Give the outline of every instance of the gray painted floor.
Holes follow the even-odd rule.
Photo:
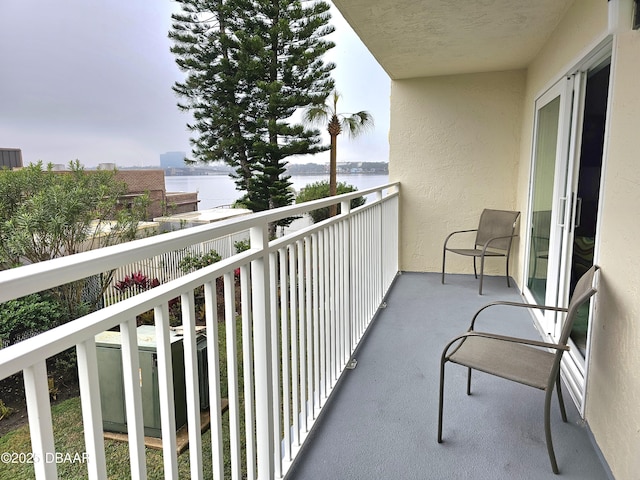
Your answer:
[[[381,310],[354,356],[358,361],[356,370],[346,370],[286,480],[310,479],[353,480],[396,479],[568,479],[585,480],[610,478],[591,442],[587,429],[574,406],[568,392],[564,390],[569,423],[562,423],[557,401],[554,397],[551,422],[554,445],[561,476],[552,474],[544,439],[543,418],[544,392],[481,373],[474,373],[471,397],[465,394],[466,369],[449,363],[446,375],[443,444],[436,443],[438,382],[440,354],[447,341],[466,330],[473,314],[479,307],[493,300],[522,301],[516,288],[507,288],[503,277],[485,278],[484,296],[477,295],[477,281],[470,275],[447,275],[447,285],[441,285],[438,274],[405,273],[398,277],[389,295],[386,309]],[[539,338],[527,310],[493,306],[478,322],[475,329],[494,331],[498,324],[504,334]]]

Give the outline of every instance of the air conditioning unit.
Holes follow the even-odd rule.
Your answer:
[[[101,402],[102,406],[103,427],[105,431],[120,432],[126,433],[127,429],[120,332],[107,331],[96,336],[96,341]],[[161,438],[161,431],[157,357],[155,327],[146,325],[138,327],[137,331],[140,367],[140,381],[142,392],[144,435]],[[187,417],[183,336],[170,331],[170,346],[173,370],[173,384],[176,426],[178,429],[186,423]],[[197,341],[197,355],[201,410],[209,407],[207,355],[206,336],[198,336]]]

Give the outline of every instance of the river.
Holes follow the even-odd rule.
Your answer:
[[[234,181],[227,174],[202,176],[165,176],[166,192],[198,192],[199,210],[209,209],[224,205],[230,205],[243,194],[236,190]],[[378,186],[388,183],[388,175],[378,175],[350,174],[348,175],[338,175],[337,182],[344,182],[361,190]],[[297,192],[308,184],[328,179],[327,175],[302,175],[290,177],[293,187]]]

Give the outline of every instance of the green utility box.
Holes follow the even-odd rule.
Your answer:
[[[97,355],[104,431],[127,432],[125,401],[121,350],[121,332],[106,331],[96,336]],[[141,326],[137,329],[142,395],[144,430],[144,436],[161,437],[161,428],[155,326]],[[170,331],[170,339],[172,360],[176,429],[186,424],[186,404],[184,350],[182,337]],[[206,344],[206,337],[198,337],[198,348]]]

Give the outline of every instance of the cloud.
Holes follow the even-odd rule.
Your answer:
[[[179,112],[171,86],[182,77],[169,50],[170,15],[177,7],[175,3],[155,0],[66,0],[62,2],[44,2],[36,0],[1,0],[0,6],[0,147],[22,148],[25,161],[64,163],[77,158],[88,167],[110,161],[122,166],[159,164],[159,154],[168,151],[189,151],[188,115]],[[388,104],[389,80],[334,7],[333,22],[337,29],[332,38],[337,45],[327,58],[338,65],[334,75],[338,87],[344,96],[341,107],[348,111],[365,109],[372,112],[376,120],[376,132],[356,141],[341,140],[344,156],[355,157],[366,152],[387,158]]]

